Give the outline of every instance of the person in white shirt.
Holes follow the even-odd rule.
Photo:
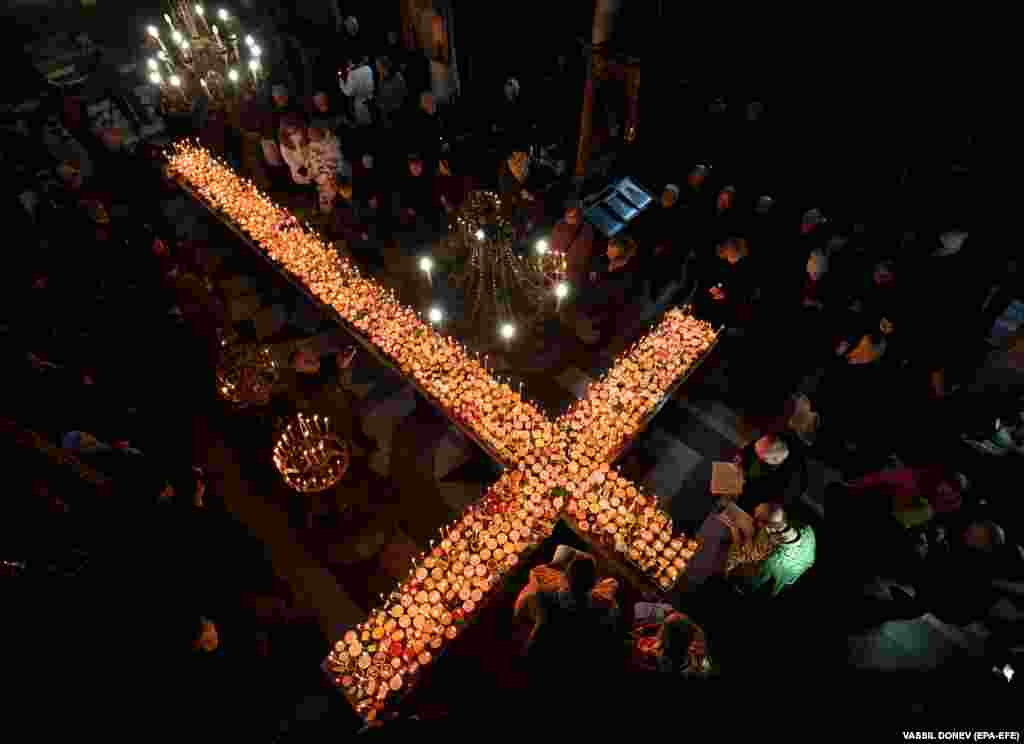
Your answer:
[[[370,101],[374,95],[373,72],[369,65],[364,64],[357,67],[353,65],[348,65],[341,74],[339,82],[342,92],[352,100],[355,118],[357,126],[367,126],[372,124],[372,113],[370,107]]]

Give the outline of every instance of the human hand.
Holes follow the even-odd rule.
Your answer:
[[[886,318],[882,318],[879,326],[880,330],[883,334],[887,335],[891,334],[894,330],[894,324]]]
[[[717,301],[721,301],[725,300],[726,296],[725,290],[719,286],[715,286],[710,288],[709,292],[712,298]]]
[[[151,249],[154,255],[159,256],[164,256],[168,254],[168,249],[164,241],[158,237],[154,239]]]
[[[364,232],[360,234],[360,237],[362,241],[368,241],[369,237],[368,233]]]
[[[369,199],[368,204],[369,208],[373,209],[377,209],[378,207],[378,199],[375,197],[373,197]]]
[[[837,347],[835,351],[836,355],[840,356],[846,353],[850,348],[850,344],[846,341],[842,341]]]

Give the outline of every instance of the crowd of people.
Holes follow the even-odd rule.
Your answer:
[[[628,231],[606,240],[584,218],[585,203],[547,198],[551,178],[525,141],[519,82],[509,78],[492,132],[508,136],[495,173],[459,172],[439,103],[394,34],[374,49],[348,24],[350,43],[308,101],[297,100],[285,81],[274,81],[267,101],[250,100],[241,118],[248,175],[310,210],[329,234],[367,264],[382,263],[381,241],[413,228],[438,235],[472,187],[495,187],[511,211],[520,240],[543,233],[551,249],[565,256],[576,311],[593,323],[595,346],[605,343],[639,304],[690,299],[696,313],[727,329],[723,344],[739,405],[763,432],[735,460],[743,485],[737,500],[724,499],[699,529],[704,547],[686,577],[696,596],[713,586],[735,595],[784,598],[816,562],[818,534],[803,513],[810,485],[809,458],[829,460],[843,475],[828,491],[838,526],[831,532],[836,555],[850,557],[829,565],[829,579],[845,596],[843,630],[854,635],[863,668],[874,668],[867,652],[880,625],[923,618],[961,638],[970,628],[992,658],[1021,642],[1019,600],[1024,561],[1017,526],[1010,521],[1013,479],[1000,494],[975,471],[991,469],[992,458],[1016,458],[1024,447],[1024,414],[1019,377],[986,386],[988,303],[1012,255],[969,243],[973,212],[945,206],[898,245],[887,244],[871,226],[817,209],[789,209],[707,164],[684,166]],[[217,362],[226,323],[224,306],[211,281],[211,257],[202,242],[179,238],[156,208],[163,187],[145,149],[129,154],[114,131],[99,139],[83,129],[73,101],[60,101],[63,124],[88,146],[89,162],[40,160],[25,169],[37,198],[14,207],[10,219],[28,239],[30,260],[14,281],[4,322],[13,416],[88,468],[112,477],[108,505],[131,515],[174,513],[174,529],[217,507],[195,411],[215,405],[208,374]],[[593,556],[560,547],[550,563],[534,569],[514,611],[532,627],[526,653],[539,678],[564,683],[550,671],[567,664],[578,673],[607,668],[613,654],[622,654],[628,669],[703,678],[718,674],[714,626],[697,624],[681,594],[669,604],[641,601],[623,614],[616,580],[601,578]],[[175,629],[203,666],[221,645],[217,609],[206,589]],[[25,498],[44,499],[52,519],[81,508],[34,479],[24,485]],[[296,370],[318,376],[321,363],[299,352],[289,360]],[[352,360],[347,350],[331,347],[322,356],[340,370]],[[24,132],[4,153],[41,150]],[[1020,336],[1009,341],[1007,366],[1019,372]],[[975,441],[981,460],[959,457],[963,435]]]

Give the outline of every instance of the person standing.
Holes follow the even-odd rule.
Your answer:
[[[578,204],[574,204],[566,209],[563,220],[559,221],[552,230],[550,238],[550,249],[557,255],[564,255],[566,262],[566,277],[578,293],[587,284],[594,263],[596,236],[593,227],[583,219],[581,208]]]
[[[374,88],[373,71],[368,64],[357,64],[350,62],[339,74],[339,86],[344,95],[348,97],[353,117],[357,126],[364,127],[373,123],[373,116],[371,108],[371,101],[374,95]]]

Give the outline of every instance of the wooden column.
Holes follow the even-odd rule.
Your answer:
[[[576,170],[576,177],[580,179],[584,177],[587,164],[590,158],[592,146],[593,126],[594,91],[596,72],[595,68],[604,63],[592,52],[588,64],[588,71],[583,98]],[[610,40],[614,27],[615,17],[621,5],[621,0],[597,0],[593,23],[591,45],[595,47]]]

